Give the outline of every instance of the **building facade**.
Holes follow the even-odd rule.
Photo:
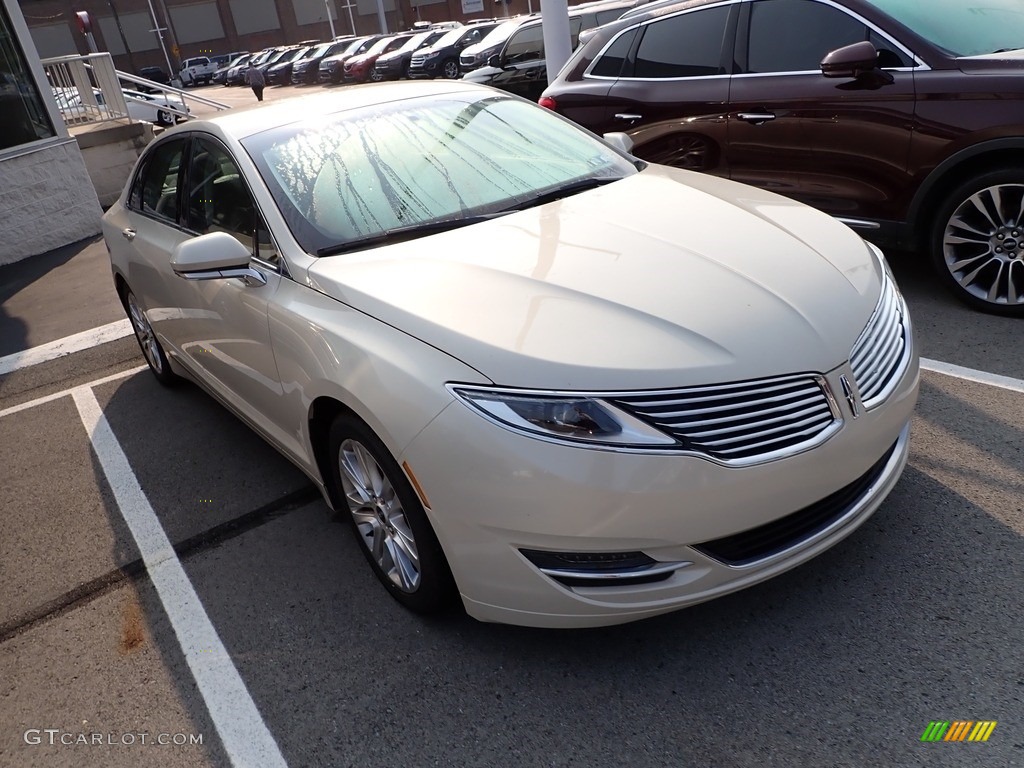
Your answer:
[[[382,4],[388,32],[408,30],[415,21],[463,21],[517,14],[539,9],[539,0],[511,0],[501,3],[490,0],[76,0],[18,0],[40,56],[47,57],[90,52],[88,40],[76,22],[76,12],[88,12],[97,49],[111,53],[119,70],[134,72],[145,65],[176,69],[184,58],[237,51],[257,51],[269,46],[331,39],[331,18],[336,36],[347,34],[374,34],[381,31],[377,2]],[[154,15],[163,43],[155,32]]]
[[[0,232],[0,266],[94,235],[99,232],[101,209],[78,144],[69,134],[61,117],[16,0],[0,0]]]

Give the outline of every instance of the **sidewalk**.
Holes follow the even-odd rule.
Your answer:
[[[95,236],[0,268],[0,357],[18,352],[125,319],[125,315],[115,292],[106,248],[101,237]]]

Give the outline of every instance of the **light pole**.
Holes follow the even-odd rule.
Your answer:
[[[169,75],[172,81],[176,81],[175,73],[166,49],[162,32],[164,30],[160,26],[153,7],[152,0],[147,1],[154,24],[154,32],[156,33],[168,67]],[[180,85],[180,81],[177,83]]]
[[[330,27],[330,32],[332,41],[336,36],[335,29],[333,21],[333,16],[331,8],[328,0],[324,0],[325,7]]]

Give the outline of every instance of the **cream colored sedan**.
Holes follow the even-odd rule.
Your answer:
[[[880,252],[833,219],[788,199],[717,178],[645,164],[628,155],[628,139],[614,134],[602,140],[534,104],[486,88],[441,81],[359,87],[230,113],[170,130],[145,150],[120,200],[102,220],[116,284],[154,376],[167,385],[184,375],[208,390],[307,474],[332,508],[346,512],[374,574],[397,600],[417,612],[437,612],[459,599],[480,620],[559,628],[614,624],[671,611],[763,581],[818,555],[854,531],[878,508],[904,469],[919,374],[908,311]]]

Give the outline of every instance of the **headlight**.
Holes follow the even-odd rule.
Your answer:
[[[678,444],[675,439],[604,401],[594,397],[569,395],[560,393],[545,394],[452,386],[451,390],[466,403],[503,427],[530,435],[570,442],[579,442],[612,446],[665,446]]]
[[[439,52],[435,51],[431,52],[429,52],[425,54],[423,58],[426,59],[431,59],[436,58],[439,54]]]

